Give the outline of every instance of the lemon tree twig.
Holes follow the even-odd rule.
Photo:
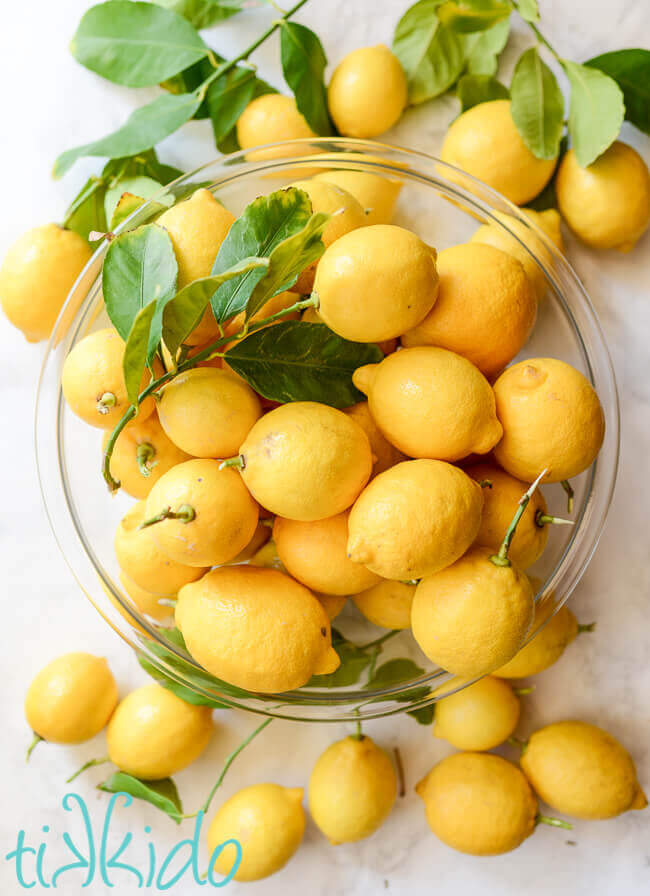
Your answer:
[[[508,552],[518,524],[520,519],[529,503],[532,496],[541,481],[548,471],[545,468],[520,499],[517,510],[507,530],[503,541],[497,554],[491,556],[490,559],[495,565],[504,567],[512,565],[508,556]]]
[[[67,779],[65,783],[70,783],[76,779],[80,775],[89,768],[105,764],[110,762],[110,758],[107,756],[96,759],[92,759],[83,764],[82,766]]]
[[[44,740],[41,736],[35,733],[34,738],[31,743],[26,753],[26,762],[29,762],[32,753],[38,744]]]

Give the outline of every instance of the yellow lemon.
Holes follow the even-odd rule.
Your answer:
[[[420,459],[400,463],[374,478],[354,504],[348,520],[349,533],[348,554],[354,562],[362,563],[381,577],[403,581],[431,574],[453,563],[461,557],[474,540],[480,524],[483,499],[481,488],[462,471],[442,461]]]
[[[160,516],[161,520],[151,526],[153,538],[162,553],[177,563],[195,567],[205,567],[229,562],[248,545],[257,527],[259,514],[258,506],[248,492],[239,475],[233,470],[221,469],[218,461],[210,459],[194,459],[173,467],[156,484],[147,497],[145,507],[145,522]]]
[[[271,534],[271,529],[264,520],[260,520],[249,543],[230,563],[234,564],[246,562],[252,559],[269,541]]]
[[[615,738],[599,727],[576,720],[569,720],[545,726],[531,736],[521,758],[521,766],[532,786],[542,800],[559,812],[582,819],[609,819],[627,811],[644,809],[648,804],[637,778],[636,768],[630,755]]]
[[[397,791],[396,775],[388,755],[367,736],[345,738],[330,745],[319,758],[314,766],[309,781],[308,796],[310,813],[317,826],[334,845],[361,840],[375,832],[387,818],[395,802]]]
[[[310,307],[305,310],[302,314],[301,319],[306,322],[311,323],[317,323],[324,324],[324,321],[316,308]],[[382,340],[376,343],[384,355],[390,354],[396,350],[397,346],[397,339]]]
[[[95,427],[112,430],[130,406],[123,373],[124,342],[114,328],[104,328],[91,333],[78,342],[66,357],[63,367],[61,384],[64,396],[71,410],[84,421]],[[148,418],[155,408],[154,398],[150,396],[139,405],[137,418],[140,423]],[[147,386],[151,378],[150,372],[146,369],[141,376],[140,392]]]
[[[580,630],[577,619],[565,604],[555,612],[556,604],[552,598],[536,603],[535,612],[534,628],[546,621],[544,627],[507,663],[494,672],[500,677],[513,679],[523,678],[537,674],[555,663],[561,656],[566,648],[577,636]]]
[[[161,600],[171,601],[175,600],[176,594],[161,595],[150,592],[142,588],[121,570],[120,581],[127,595],[132,599],[133,603],[140,612],[150,617],[159,623],[169,625],[173,619],[173,608],[170,603],[161,603]],[[118,609],[121,609],[119,603],[112,601]],[[125,616],[130,621],[131,617]]]
[[[455,675],[471,679],[490,673],[512,658],[521,646],[532,624],[534,612],[534,592],[527,577],[513,565],[499,567],[490,558],[493,552],[490,548],[474,547],[452,565],[423,579],[417,587],[412,607],[411,620],[413,633],[417,643],[430,660]]]
[[[359,424],[368,437],[373,457],[372,477],[373,477],[406,459],[405,455],[387,440],[380,430],[371,414],[368,402],[360,402],[345,409],[344,412]]]
[[[438,276],[434,252],[412,232],[394,225],[373,225],[353,230],[327,248],[319,262],[313,287],[320,300],[319,311],[325,323],[337,334],[352,341],[373,342],[395,338],[417,325],[433,307],[438,293]]]
[[[294,293],[288,290],[280,293],[272,297],[257,311],[250,318],[250,323],[258,323],[278,312],[284,310],[297,302],[299,297]],[[224,334],[228,336],[234,335],[240,332],[245,322],[245,312],[241,312],[224,324]],[[296,320],[300,319],[300,311],[286,314],[282,318],[282,320]],[[224,368],[229,369],[225,362],[224,360]],[[223,350],[227,350],[230,346],[229,345]]]
[[[470,360],[486,377],[493,377],[505,367],[526,343],[536,319],[537,305],[534,291],[521,263],[511,255],[483,243],[470,242],[443,250],[438,257],[437,266],[440,279],[437,303],[421,323],[401,338],[404,346],[433,345],[448,349]]]
[[[348,526],[349,510],[337,515],[321,520],[305,522],[276,517],[273,529],[273,537],[280,559],[290,575],[312,590],[330,595],[348,595],[357,593],[378,582],[380,578],[364,566],[354,562],[347,556]]]
[[[355,500],[369,479],[372,466],[372,457],[367,436],[359,425],[339,410],[314,402],[293,402],[279,407],[266,414],[257,422],[240,448],[243,480],[255,499],[272,513],[291,519],[309,521],[333,516],[348,508]]]
[[[539,194],[551,178],[557,159],[539,159],[527,148],[518,132],[511,115],[510,100],[503,99],[478,104],[460,115],[451,125],[444,140],[440,156],[442,160],[457,167],[484,182],[517,205],[523,205]],[[453,175],[445,174],[471,191],[476,188],[460,175]]]
[[[212,711],[209,707],[199,706],[185,702],[170,691],[155,683],[141,687],[127,695],[119,704],[112,717],[107,730],[107,745],[110,759],[119,769],[142,780],[156,780],[168,777],[187,767],[200,756],[207,746],[213,732]]]
[[[631,250],[650,224],[650,175],[646,163],[632,147],[617,140],[587,168],[580,167],[572,149],[567,152],[560,163],[556,180],[556,189],[559,208],[566,222],[579,239],[589,246],[598,249],[617,249],[624,252]]]
[[[366,590],[354,596],[354,602],[365,618],[374,624],[392,630],[401,630],[410,628],[411,609],[416,585],[384,579]]]
[[[524,481],[533,481],[546,467],[548,471],[544,481],[559,482],[577,475],[590,466],[598,454],[604,437],[605,425],[604,416],[597,394],[583,374],[564,361],[550,358],[535,358],[517,363],[504,371],[494,384],[497,414],[504,431],[503,437],[494,450],[495,459],[508,473]]]
[[[294,98],[275,93],[268,93],[252,100],[238,119],[236,127],[239,145],[245,150],[264,144],[304,138],[313,138],[317,136],[312,130],[298,109]],[[312,149],[297,144],[247,153],[247,159],[257,161],[311,153]]]
[[[219,850],[213,866],[220,874],[228,875],[232,869],[236,854],[234,846],[227,846],[221,850],[219,846],[229,840],[236,840],[242,848],[242,859],[233,879],[241,881],[255,881],[269,876],[280,870],[296,852],[303,838],[306,820],[302,804],[303,788],[287,788],[271,783],[262,783],[239,790],[219,808],[210,825],[208,832],[208,844],[211,858]]]
[[[325,674],[335,670],[341,662],[332,647],[329,620],[321,604],[307,588],[277,570],[242,565],[213,569],[198,582],[181,588],[174,616],[191,655],[212,674],[235,686],[264,693],[282,692],[303,686],[313,674]]]
[[[427,821],[434,834],[443,842],[452,848],[466,854],[481,856],[502,854],[514,849],[534,832],[537,812],[537,801],[525,777],[517,767],[499,756],[483,753],[466,752],[453,754],[439,762],[417,786],[416,791],[424,802]]]
[[[520,702],[509,683],[491,676],[486,677],[440,700],[435,706],[434,736],[446,740],[459,750],[480,751],[490,750],[507,740],[513,733],[518,723],[520,714]]]
[[[329,111],[338,131],[343,136],[361,138],[373,138],[385,132],[398,121],[407,103],[408,91],[406,75],[397,57],[385,45],[359,48],[346,55],[333,72],[329,85],[327,95]]]
[[[347,597],[340,595],[331,595],[319,593],[315,593],[315,596],[322,605],[330,621],[334,619],[341,613],[347,602]]]
[[[365,171],[346,170],[342,169],[317,174],[314,179],[329,182],[345,190],[357,199],[365,213],[367,225],[382,224],[390,224],[393,218],[395,207],[402,185],[400,181],[389,177]]]
[[[86,741],[98,734],[106,725],[117,704],[118,698],[117,685],[105,659],[81,652],[64,654],[50,662],[34,678],[27,692],[25,700],[25,713],[27,721],[34,733],[47,741],[64,744],[74,744]]]

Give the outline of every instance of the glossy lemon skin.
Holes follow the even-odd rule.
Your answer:
[[[372,623],[381,627],[392,630],[402,630],[410,628],[411,622],[411,608],[416,585],[384,579],[377,584],[360,593],[354,595],[354,602],[363,615]]]
[[[106,726],[117,704],[118,698],[117,685],[105,659],[81,652],[64,654],[50,662],[34,678],[27,692],[25,700],[25,715],[28,723],[34,732],[46,741],[63,744],[74,744],[81,743],[95,736]]]
[[[279,94],[266,94],[255,99],[248,105],[237,121],[237,135],[240,146],[245,150],[264,144],[296,139],[313,138],[317,136],[311,129],[299,111],[293,98]],[[253,161],[259,161],[288,156],[299,155],[310,152],[310,147],[290,146],[280,147],[247,153],[247,158]]]
[[[324,172],[315,176],[314,180],[322,180],[336,185],[345,190],[357,199],[365,213],[367,225],[382,224],[390,224],[393,218],[395,207],[403,185],[397,180],[369,172],[368,171],[341,170]]]
[[[478,681],[438,701],[435,708],[435,717],[433,731],[434,736],[445,739],[458,750],[481,751],[490,750],[506,741],[514,732],[519,720],[521,707],[520,702],[509,683],[493,676],[486,676]]]
[[[567,647],[577,636],[579,631],[577,618],[566,605],[561,607],[551,617],[556,605],[554,599],[548,599],[541,603],[536,603],[534,627],[548,619],[544,626],[527,645],[522,648],[508,663],[496,670],[495,674],[503,678],[516,679],[536,675],[557,662]]]

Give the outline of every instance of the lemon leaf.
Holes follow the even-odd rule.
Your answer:
[[[321,41],[313,31],[303,25],[283,19],[281,25],[281,63],[285,81],[294,93],[298,109],[314,132],[320,135],[332,135],[333,129],[328,110],[324,76],[327,60]]]
[[[364,689],[388,688],[392,686],[415,678],[424,674],[424,670],[411,660],[406,658],[390,659],[378,667],[375,671],[371,679],[364,685]]]
[[[517,5],[517,11],[525,21],[532,23],[536,23],[540,21],[540,16],[538,4],[538,0],[518,0]]]
[[[552,159],[557,156],[564,125],[564,98],[554,75],[550,69],[542,60],[536,47],[531,47],[520,56],[514,71],[511,86],[511,114],[518,131],[525,144],[538,159]]]
[[[232,16],[241,11],[248,0],[152,0],[158,5],[173,11],[186,19],[197,29],[207,28]]]
[[[156,309],[155,303],[151,303],[142,308],[134,320],[126,342],[123,358],[123,372],[127,395],[131,404],[137,407],[141,381],[147,362],[150,335],[152,322]]]
[[[510,18],[505,18],[484,31],[464,34],[463,39],[467,73],[474,75],[495,75],[498,65],[498,56],[505,47],[508,39],[510,28]]]
[[[438,17],[443,24],[448,25],[456,31],[462,33],[468,33],[485,30],[503,19],[508,18],[512,8],[509,2],[502,0],[451,0],[442,4],[438,10]]]
[[[228,708],[227,704],[204,696],[187,688],[183,685],[172,679],[168,676],[160,669],[152,663],[142,654],[138,654],[137,658],[140,665],[145,672],[159,684],[169,690],[181,699],[190,704],[201,706],[209,706],[213,708]]]
[[[569,79],[571,90],[569,124],[569,133],[577,160],[580,166],[587,167],[607,149],[617,138],[625,115],[625,109],[622,92],[615,80],[597,69],[565,60],[563,64]]]
[[[98,789],[104,792],[125,794],[131,797],[148,802],[165,813],[177,824],[181,823],[183,811],[181,801],[175,784],[171,778],[145,782],[122,771],[113,774],[102,784],[98,785]]]
[[[461,113],[481,103],[509,97],[509,91],[501,82],[491,76],[483,75],[464,75],[458,80],[457,93],[461,106]]]
[[[409,103],[418,104],[444,93],[459,78],[465,64],[464,47],[461,37],[438,20],[437,11],[441,4],[439,0],[420,0],[407,10],[398,23],[393,40],[393,50],[406,72],[409,90]]]
[[[635,48],[606,53],[587,61],[584,65],[600,70],[615,80],[624,93],[625,118],[645,133],[650,134],[650,50]]]

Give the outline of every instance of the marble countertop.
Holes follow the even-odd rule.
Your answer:
[[[57,549],[41,503],[33,453],[33,406],[43,347],[30,345],[0,318],[0,403],[3,425],[0,452],[4,500],[0,518],[0,551],[4,624],[0,657],[4,724],[1,739],[0,891],[5,895],[23,892],[6,857],[22,828],[31,844],[45,842],[45,874],[71,860],[61,839],[64,830],[81,839],[79,814],[62,809],[66,777],[86,759],[104,753],[102,739],[69,750],[41,745],[27,768],[23,755],[30,736],[21,711],[24,692],[32,676],[49,659],[68,650],[86,649],[107,656],[123,693],[145,679],[134,658],[83,597]],[[619,737],[635,756],[642,785],[650,788],[650,657],[648,532],[650,427],[648,335],[650,328],[650,232],[631,255],[596,254],[568,239],[568,253],[600,315],[618,376],[622,416],[622,454],[618,486],[601,544],[570,605],[581,621],[597,621],[597,632],[574,643],[560,662],[535,680],[534,694],[525,700],[521,731],[572,715],[600,724]],[[541,827],[518,851],[505,856],[480,860],[452,852],[430,835],[412,785],[449,749],[409,717],[394,717],[367,724],[367,732],[389,749],[399,744],[405,765],[407,793],[378,834],[355,845],[330,847],[310,821],[302,848],[283,872],[251,888],[231,883],[224,892],[279,895],[298,888],[315,896],[373,896],[382,892],[412,896],[455,893],[508,896],[555,894],[641,895],[650,891],[650,813],[631,813],[610,822],[577,822],[572,833]],[[114,129],[133,108],[137,92],[111,86],[77,66],[66,47],[88,0],[59,0],[55,3],[14,3],[4,10],[0,38],[0,77],[3,120],[0,165],[3,175],[0,256],[18,232],[58,217],[95,162],[80,163],[63,182],[50,180],[51,165],[58,151]],[[544,30],[564,55],[579,61],[610,49],[649,43],[650,21],[647,0],[573,0],[541,0]],[[330,741],[346,734],[346,725],[307,725],[277,721],[236,761],[221,791],[223,799],[244,785],[266,780],[304,786],[313,762]],[[406,0],[313,0],[300,16],[320,34],[332,62],[357,46],[390,41],[396,19],[407,6]],[[187,806],[197,805],[228,753],[258,722],[244,713],[216,713],[216,734],[204,757],[177,778]],[[116,810],[109,839],[114,849],[128,830],[134,834],[131,854],[142,864],[148,852],[145,826],[151,824],[156,851],[161,858],[182,836],[192,836],[191,823],[180,829],[144,803]],[[457,106],[447,98],[409,111],[389,139],[435,153]],[[162,160],[187,169],[215,156],[208,124],[192,123],[161,147]],[[214,47],[229,53],[248,44],[270,14],[262,9],[235,20],[210,34]],[[99,769],[76,782],[98,827],[108,800],[93,787],[102,779]],[[62,876],[58,889],[66,894],[115,892],[97,877],[84,891],[79,871]],[[280,86],[276,47],[270,41],[256,56],[262,74]],[[501,64],[505,79],[528,37],[521,31]],[[114,881],[125,896],[139,891],[133,874],[114,872]],[[625,126],[624,135],[650,161],[650,141]],[[172,892],[192,894],[197,886],[186,878]],[[143,102],[155,91],[141,90]]]

